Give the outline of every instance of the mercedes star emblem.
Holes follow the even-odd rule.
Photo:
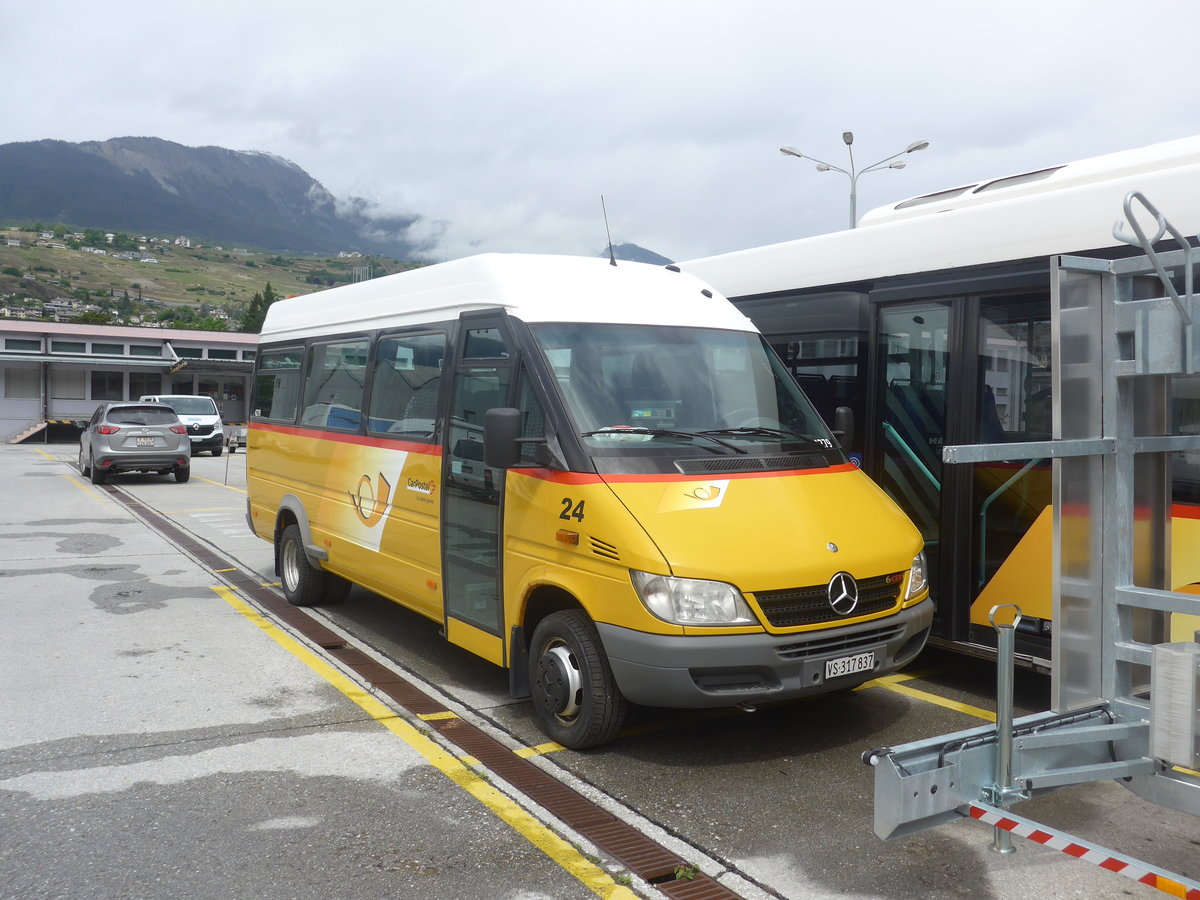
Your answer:
[[[857,606],[859,598],[858,586],[852,575],[843,571],[834,575],[829,582],[827,588],[827,596],[831,607],[838,615],[846,616],[852,613]]]

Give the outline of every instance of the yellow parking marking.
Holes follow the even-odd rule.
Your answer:
[[[441,721],[459,718],[458,715],[450,711],[442,711],[437,713],[421,714],[417,717],[423,721]]]
[[[430,764],[530,842],[598,897],[608,900],[637,900],[637,895],[628,888],[616,883],[609,874],[535,818],[518,804],[414,727],[344,674],[284,632],[238,597],[234,591],[224,586],[212,586],[214,592],[282,647],[337,689],[366,713],[424,757]]]
[[[95,490],[89,485],[82,482],[73,476],[68,475],[61,476],[87,495],[95,502],[106,504],[110,502],[105,494]]]
[[[894,676],[887,676],[862,685],[860,689],[873,686],[882,688],[902,695],[966,714],[991,722],[996,722],[996,716],[994,712],[978,707],[952,700],[924,691],[913,688],[899,681],[893,681]]]
[[[203,481],[216,486],[226,488],[244,495],[248,492],[246,490],[229,485],[196,475],[198,476],[194,476],[196,480]]]
[[[521,758],[528,759],[536,756],[567,749],[564,746],[556,742],[548,742],[543,744],[531,747],[522,748],[514,751],[517,756]]]

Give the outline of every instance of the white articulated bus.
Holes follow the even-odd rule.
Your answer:
[[[858,228],[681,263],[680,267],[710,283],[755,322],[828,422],[839,407],[853,409],[855,428],[847,449],[912,518],[924,535],[937,614],[931,642],[989,655],[996,644],[987,613],[997,603],[1018,602],[1024,613],[1017,643],[1023,662],[1040,669],[1051,666],[1051,463],[1043,459],[943,467],[941,448],[946,445],[1049,440],[1051,436],[1051,360],[1055,350],[1050,307],[1052,256],[1064,254],[1110,258],[1141,253],[1113,235],[1130,191],[1139,191],[1186,235],[1200,230],[1200,138],[1190,138],[916,196],[864,214]],[[1175,461],[1174,554],[1168,581],[1173,589],[1200,591],[1200,458],[1182,452]],[[1177,378],[1172,386],[1174,427],[1183,434],[1200,432],[1200,386],[1194,378]],[[1131,205],[1151,236],[1157,226],[1136,198]]]
[[[921,537],[899,508],[853,464],[748,318],[698,280],[673,268],[553,256],[482,255],[279,302],[271,306],[262,332],[248,440],[248,513],[256,534],[272,542],[287,599],[301,605],[338,600],[356,583],[443,624],[446,639],[508,669],[514,696],[531,696],[548,735],[571,748],[601,743],[619,730],[627,700],[655,706],[698,707],[748,705],[847,688],[902,666],[923,648],[933,615],[924,579]]]

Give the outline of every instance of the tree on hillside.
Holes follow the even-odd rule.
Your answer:
[[[252,333],[259,333],[261,329],[268,308],[275,302],[280,299],[268,281],[262,292],[255,292],[242,316],[240,323],[243,332]]]
[[[105,325],[112,324],[112,317],[110,313],[100,310],[88,310],[73,319],[74,323],[81,324],[88,324]]]

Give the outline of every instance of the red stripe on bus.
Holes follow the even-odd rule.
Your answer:
[[[300,427],[260,423],[255,423],[250,426],[251,430],[259,430],[283,435],[348,444],[389,449],[400,449],[410,452],[435,456],[442,456],[441,445],[409,441],[393,438],[384,438],[354,434],[322,431]]]

